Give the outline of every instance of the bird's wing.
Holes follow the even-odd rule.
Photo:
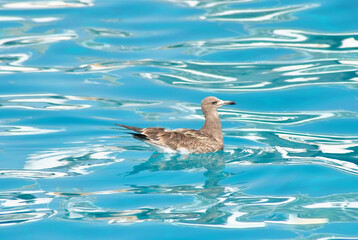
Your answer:
[[[191,152],[214,151],[213,146],[213,139],[209,136],[197,130],[189,129],[183,129],[169,130],[162,128],[147,128],[142,130],[142,134],[148,138],[147,142],[155,145],[164,147],[168,147],[174,150],[186,150]]]
[[[120,124],[116,124],[118,125],[136,132],[137,133],[131,133],[136,139],[141,140],[150,144],[165,148],[167,147],[174,150],[178,151],[182,150],[190,152],[209,152],[221,150],[222,146],[217,144],[213,138],[199,130],[187,129],[186,128],[171,130],[159,127],[154,127],[142,128],[134,127]]]

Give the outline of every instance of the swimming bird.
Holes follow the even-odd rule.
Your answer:
[[[137,139],[141,140],[160,149],[165,152],[197,153],[203,153],[220,151],[224,149],[224,144],[221,121],[217,109],[224,105],[235,105],[235,101],[224,101],[211,96],[203,99],[201,103],[201,109],[205,118],[205,122],[202,128],[198,130],[183,128],[171,130],[160,127],[152,127],[144,128],[136,127],[120,124],[115,124],[117,125],[133,131],[132,135]]]

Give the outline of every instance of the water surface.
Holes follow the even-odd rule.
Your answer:
[[[4,239],[288,239],[358,239],[357,221],[358,217],[358,164],[357,154],[358,148],[358,23],[356,19],[358,3],[348,0],[317,1],[223,0],[146,0],[127,1],[63,0],[59,1],[1,1],[0,7],[0,136],[0,236]],[[228,106],[220,110],[225,141],[225,151],[215,153],[183,155],[168,155],[159,153],[145,144],[134,139],[114,123],[121,123],[143,127],[160,126],[171,128],[200,128],[204,122],[199,103],[204,97],[212,95],[237,102],[237,106]]]

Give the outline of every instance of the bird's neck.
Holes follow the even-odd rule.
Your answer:
[[[201,127],[201,131],[215,138],[217,141],[222,142],[223,142],[222,125],[218,114],[217,111],[215,111],[208,113],[204,113],[205,118],[205,122],[202,128]]]

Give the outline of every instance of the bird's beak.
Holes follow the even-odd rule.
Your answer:
[[[237,104],[233,101],[222,101],[222,104],[220,105],[234,105]]]

